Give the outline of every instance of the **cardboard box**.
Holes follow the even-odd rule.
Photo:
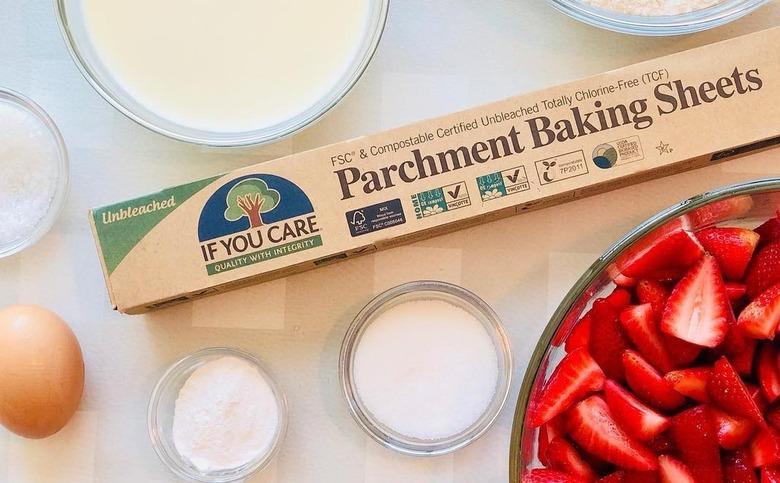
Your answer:
[[[411,125],[301,153],[90,211],[90,219],[112,302],[119,311],[133,314],[287,275],[463,227],[724,160],[780,143],[780,28],[775,28],[630,66],[596,76]]]

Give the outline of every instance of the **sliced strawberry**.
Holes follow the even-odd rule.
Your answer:
[[[637,281],[620,273],[620,272],[616,264],[612,264],[607,267],[606,272],[610,278],[617,286],[627,288],[631,288],[635,286]]]
[[[590,331],[590,313],[586,314],[578,321],[565,341],[565,349],[567,353],[581,347],[587,347],[589,343]]]
[[[759,241],[759,235],[750,229],[732,227],[724,228],[708,228],[697,232],[696,236],[706,251],[715,257],[725,278],[732,280],[739,280],[743,277],[748,264]]]
[[[726,338],[721,347],[724,353],[726,354],[738,373],[747,376],[752,375],[752,370],[757,344],[757,340],[745,335],[738,325],[734,324],[730,328]]]
[[[680,339],[676,337],[663,333],[662,334],[663,340],[669,354],[676,368],[677,367],[688,367],[699,356],[702,351],[702,347]]]
[[[663,343],[656,323],[651,304],[643,304],[628,307],[621,311],[619,317],[620,322],[625,332],[639,351],[654,367],[663,372],[669,371],[674,368],[671,359]]]
[[[761,472],[761,483],[780,483],[780,468],[774,467],[762,467]]]
[[[780,239],[780,215],[774,218],[771,218],[754,230],[754,231],[760,235],[760,245],[764,245]]]
[[[764,343],[759,351],[758,363],[757,370],[759,385],[762,390],[765,397],[769,404],[773,403],[780,395],[780,375],[777,364],[777,351],[773,344]]]
[[[746,292],[746,287],[744,284],[736,282],[726,282],[725,286],[726,288],[726,293],[729,300],[733,305],[741,300],[745,296]]]
[[[655,279],[676,279],[701,257],[704,250],[692,234],[680,228],[669,231],[662,229],[660,235],[652,235],[629,252],[622,256],[617,263],[621,273],[628,277],[636,279],[648,278]]]
[[[773,339],[777,330],[780,325],[780,283],[770,287],[760,294],[740,313],[737,324],[740,329],[748,335],[755,338]]]
[[[723,469],[724,483],[759,483],[752,465],[749,460],[749,455],[743,450],[724,455]]]
[[[712,407],[711,412],[717,432],[718,442],[721,447],[732,450],[740,448],[749,442],[757,427],[750,419],[732,416],[727,413],[716,408]]]
[[[726,357],[722,357],[715,362],[708,386],[708,390],[712,401],[724,410],[736,416],[745,417],[760,425],[764,424],[763,417],[755,401],[751,396],[750,392]]]
[[[722,481],[720,458],[720,452],[715,429],[707,406],[702,405],[688,409],[674,416],[670,428],[672,438],[679,451],[681,459],[691,470],[698,483],[717,483]]]
[[[749,266],[745,278],[746,289],[748,297],[753,298],[757,296],[771,286],[780,282],[780,241],[775,241],[761,248],[754,257]]]
[[[640,399],[653,407],[665,410],[673,410],[682,405],[685,401],[684,397],[674,389],[671,383],[667,381],[645,360],[636,352],[630,349],[623,352],[623,360],[626,378],[629,386]]]
[[[596,479],[596,475],[592,468],[583,459],[574,447],[563,437],[557,437],[549,445],[547,449],[547,458],[550,467],[579,478],[584,482],[591,482]]]
[[[623,468],[645,471],[657,469],[657,461],[653,453],[644,445],[630,437],[617,423],[613,418],[605,401],[600,396],[591,396],[579,403],[567,412],[567,423],[566,428],[574,441],[583,449],[600,458]]]
[[[694,266],[674,288],[665,306],[661,326],[663,332],[694,344],[707,347],[715,347],[723,341],[730,325],[733,321],[733,315],[725,291],[725,287],[716,262],[711,256],[705,255],[701,261]]]
[[[632,296],[630,292],[624,288],[618,287],[604,299],[612,305],[615,310],[619,312],[630,305]]]
[[[707,367],[695,367],[687,369],[682,369],[669,372],[663,378],[671,383],[673,388],[682,395],[703,403],[709,401],[709,396],[707,388],[707,384],[711,373],[711,369]]]
[[[649,441],[667,429],[670,423],[668,419],[645,405],[615,381],[607,380],[604,386],[604,398],[614,418],[623,429],[631,436],[642,442]]]
[[[549,421],[588,394],[601,389],[605,380],[604,374],[594,360],[583,347],[566,355],[557,366],[539,395],[533,399],[529,407],[529,424],[533,427],[537,427]]]
[[[772,466],[780,464],[780,435],[773,427],[766,427],[759,430],[750,443],[749,450],[751,461],[754,467],[763,466]]]
[[[563,434],[563,432],[559,422],[561,418],[555,418],[539,427],[538,440],[538,458],[543,465],[548,466],[549,464],[547,457],[547,449],[551,441]]]
[[[662,455],[658,457],[660,482],[665,483],[696,483],[696,482],[690,469],[682,462],[668,455]]]
[[[619,470],[609,474],[597,480],[597,483],[624,483],[626,475],[623,470]]]
[[[636,286],[636,293],[638,301],[642,304],[648,303],[651,304],[653,311],[656,316],[657,320],[660,320],[663,313],[663,310],[671,291],[662,283],[658,281],[649,279],[641,279]]]
[[[582,483],[582,481],[576,477],[559,471],[554,470],[537,468],[531,470],[522,477],[522,483]]]
[[[603,299],[599,299],[594,302],[589,314],[591,318],[591,331],[589,339],[589,347],[593,358],[600,366],[608,378],[620,381],[624,380],[624,373],[621,358],[622,351],[629,347],[627,338],[619,324],[617,311],[607,302]]]
[[[671,453],[676,452],[676,448],[668,433],[660,433],[656,438],[647,443],[651,450],[658,454]]]

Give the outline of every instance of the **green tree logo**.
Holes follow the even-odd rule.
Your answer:
[[[263,180],[256,178],[250,178],[237,183],[228,193],[226,198],[227,206],[224,215],[226,220],[231,221],[237,221],[245,216],[248,218],[251,227],[258,227],[263,225],[261,214],[266,213],[272,210],[279,204],[280,198],[279,192],[269,188]]]

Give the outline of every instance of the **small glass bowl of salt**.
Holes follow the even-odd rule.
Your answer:
[[[14,91],[0,88],[0,258],[12,255],[35,243],[52,228],[65,202],[68,189],[69,176],[68,157],[63,139],[54,122],[42,108],[26,97]]]
[[[377,296],[356,316],[343,341],[339,363],[342,389],[353,418],[364,431],[381,445],[407,455],[420,456],[436,456],[452,452],[464,447],[481,437],[496,420],[507,399],[512,375],[512,359],[509,340],[497,315],[482,299],[466,289],[441,281],[414,281],[391,289]]]
[[[285,436],[287,427],[287,405],[285,396],[259,360],[251,354],[238,349],[217,347],[200,350],[179,360],[167,369],[152,392],[148,409],[147,420],[149,435],[154,449],[163,463],[176,475],[188,481],[219,483],[241,481],[258,472],[269,464],[277,453]]]

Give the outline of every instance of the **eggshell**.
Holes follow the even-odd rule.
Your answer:
[[[44,438],[57,432],[70,420],[78,406],[83,391],[84,379],[84,366],[81,348],[73,332],[61,318],[49,310],[34,305],[11,305],[0,310],[0,422],[11,431],[27,438]]]

